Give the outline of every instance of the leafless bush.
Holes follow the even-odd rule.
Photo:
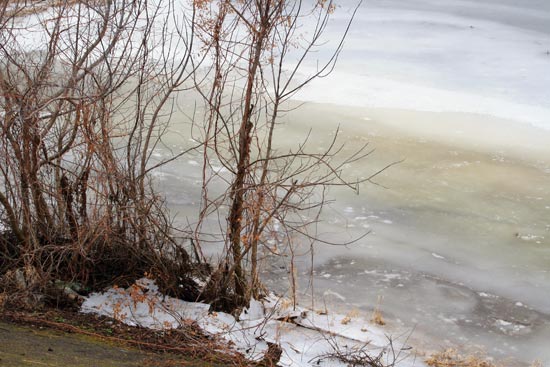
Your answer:
[[[261,292],[259,269],[263,252],[274,252],[266,242],[276,237],[287,246],[285,254],[290,256],[292,295],[296,294],[296,282],[294,269],[295,242],[310,243],[318,241],[312,228],[319,220],[319,214],[326,202],[326,190],[332,186],[344,186],[357,191],[360,181],[346,178],[342,171],[347,165],[363,158],[370,153],[365,146],[348,156],[342,156],[343,143],[338,140],[338,131],[323,152],[310,148],[309,136],[289,150],[281,150],[281,138],[276,132],[281,119],[291,108],[287,102],[299,90],[316,78],[326,76],[333,69],[349,27],[342,30],[342,37],[327,58],[318,62],[315,70],[303,77],[298,77],[306,63],[316,59],[315,53],[323,44],[323,35],[335,6],[331,1],[280,1],[268,0],[235,2],[226,0],[216,1],[200,1],[197,31],[205,54],[212,60],[208,69],[196,79],[196,88],[206,104],[203,123],[194,125],[194,138],[202,143],[200,152],[203,160],[201,210],[195,232],[195,243],[201,246],[213,239],[204,237],[202,227],[207,218],[218,218],[220,231],[215,239],[225,245],[219,266],[203,294],[217,308],[227,310],[246,305],[251,297],[258,297]],[[223,189],[212,191],[212,182],[218,182]],[[310,22],[308,32],[302,29],[304,18]]]
[[[6,228],[0,235],[1,275],[9,270],[34,268],[44,284],[51,277],[75,278],[85,282],[151,271],[166,275],[189,265],[187,253],[182,249],[177,259],[167,264],[162,257],[164,247],[174,244],[163,202],[151,187],[150,171],[165,162],[151,164],[151,152],[158,145],[172,114],[175,94],[182,89],[194,71],[190,61],[193,42],[195,12],[193,4],[184,9],[172,0],[155,4],[145,1],[74,1],[66,0],[31,13],[34,3],[25,1],[3,1],[0,8],[0,148],[0,221]]]
[[[259,297],[262,288],[259,277],[262,255],[273,251],[268,242],[272,237],[285,244],[291,270],[291,293],[296,296],[295,260],[298,242],[312,244],[319,240],[312,228],[317,224],[330,187],[343,186],[356,191],[363,180],[348,179],[343,173],[345,167],[369,155],[366,145],[344,157],[338,130],[324,152],[310,147],[309,135],[294,148],[281,150],[276,131],[281,119],[288,111],[290,98],[313,79],[325,76],[334,68],[352,19],[327,58],[318,61],[315,53],[324,45],[323,34],[335,7],[332,1],[224,0],[162,1],[64,0],[36,8],[34,1],[3,1],[0,8],[0,220],[7,229],[0,234],[0,253],[6,260],[0,266],[0,275],[10,270],[33,268],[45,285],[51,277],[76,279],[97,286],[117,278],[132,280],[146,271],[175,293],[195,297],[193,284],[179,292],[180,277],[189,280],[192,272],[188,252],[174,240],[164,203],[153,187],[151,171],[193,149],[203,156],[201,204],[191,243],[198,262],[206,261],[201,248],[211,240],[224,243],[224,252],[201,296],[217,308],[230,310],[247,305],[251,297]],[[177,97],[191,89],[205,102],[204,113],[192,122],[193,145],[158,163],[150,159],[171,121]],[[203,223],[212,216],[219,219],[219,233],[203,233]],[[317,67],[300,78],[308,61],[317,60]],[[310,32],[300,29],[307,18]],[[221,182],[222,190],[214,190],[215,181]]]

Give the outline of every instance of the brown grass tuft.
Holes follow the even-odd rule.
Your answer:
[[[380,295],[378,298],[377,304],[374,310],[371,318],[371,322],[381,326],[385,325],[386,323],[384,320],[380,307],[383,298]]]
[[[498,367],[500,366],[487,359],[487,357],[480,353],[464,356],[459,354],[456,349],[449,348],[445,351],[433,354],[425,361],[429,366],[436,367]]]
[[[381,326],[385,325],[386,323],[380,310],[378,308],[374,310],[373,313],[371,320],[374,323]]]

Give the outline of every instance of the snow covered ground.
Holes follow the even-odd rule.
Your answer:
[[[112,317],[129,325],[158,329],[178,328],[185,320],[194,320],[206,332],[226,340],[233,349],[242,353],[254,360],[261,360],[268,347],[267,342],[278,343],[283,350],[279,366],[347,366],[346,362],[327,357],[336,352],[344,354],[354,353],[359,355],[367,350],[374,356],[384,353],[383,361],[400,361],[399,367],[426,366],[423,362],[415,358],[414,352],[407,344],[407,334],[392,340],[393,350],[388,348],[389,340],[384,330],[355,315],[340,315],[314,311],[299,307],[294,309],[288,300],[272,296],[262,301],[252,301],[248,309],[243,310],[238,320],[231,315],[220,312],[209,312],[209,304],[187,302],[160,294],[155,282],[144,277],[127,289],[111,288],[104,292],[91,294],[82,305],[81,312],[90,313]]]

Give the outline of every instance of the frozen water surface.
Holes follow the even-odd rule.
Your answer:
[[[418,0],[402,1],[365,0],[361,6],[348,38],[337,70],[329,77],[309,86],[296,97],[312,101],[373,107],[399,108],[432,111],[456,111],[488,114],[530,123],[539,126],[550,127],[550,14],[550,1],[422,1]],[[338,19],[330,27],[331,39],[337,39],[337,30],[341,29],[349,14],[352,1],[342,1]]]
[[[343,247],[318,245],[313,266],[316,296],[336,308],[356,308],[368,316],[383,296],[380,306],[388,322],[388,332],[414,329],[413,340],[429,350],[455,346],[484,346],[490,354],[499,357],[513,356],[526,365],[538,357],[546,366],[550,359],[550,164],[550,10],[550,1],[364,0],[334,73],[308,86],[297,98],[314,102],[284,117],[278,135],[297,138],[280,140],[280,149],[297,142],[313,127],[311,141],[320,144],[313,149],[322,149],[339,123],[349,153],[368,140],[376,150],[367,161],[349,166],[351,177],[366,177],[393,161],[406,160],[376,178],[382,186],[362,185],[360,196],[334,189],[335,204],[327,209],[320,233],[327,240],[346,241],[371,230],[369,235],[355,244]],[[159,184],[166,192],[167,201],[183,224],[195,214],[200,191],[200,156],[191,156],[162,168],[164,174]],[[287,290],[288,268],[274,260],[264,276],[269,285],[283,292]],[[332,43],[350,13],[351,1],[342,0],[328,31]],[[309,257],[298,259],[301,291],[308,294]],[[179,135],[167,137],[178,145]]]
[[[370,231],[368,236],[349,246],[316,246],[313,274],[317,308],[325,301],[329,307],[345,314],[349,309],[357,309],[368,319],[382,296],[381,308],[388,323],[387,330],[398,334],[414,328],[413,341],[428,350],[457,346],[484,346],[490,354],[500,357],[514,356],[526,364],[536,358],[547,362],[550,357],[546,342],[550,336],[550,226],[548,219],[550,200],[550,147],[544,143],[550,140],[550,133],[518,124],[512,135],[517,142],[533,142],[529,149],[511,144],[510,135],[495,133],[510,121],[456,113],[408,112],[308,104],[283,118],[282,136],[302,137],[313,127],[311,141],[321,145],[334,130],[335,124],[341,123],[342,141],[347,141],[343,153],[350,153],[367,140],[377,149],[367,160],[348,166],[350,177],[367,177],[389,163],[406,158],[403,162],[380,175],[376,181],[383,186],[361,185],[359,197],[350,191],[331,190],[335,203],[326,209],[319,231],[324,240],[347,241]],[[159,184],[164,190],[169,204],[179,216],[176,220],[183,222],[196,211],[200,186],[196,184],[197,166],[182,161],[162,168],[167,173]],[[264,277],[270,287],[288,295],[289,270],[285,259],[269,259]],[[310,260],[309,255],[297,258],[302,304],[308,305]],[[474,138],[479,130],[475,123],[483,123],[487,131],[495,130],[491,140]],[[463,131],[458,135],[440,133],[435,124],[447,124],[450,131]],[[295,143],[289,139],[279,140],[280,149]],[[404,124],[425,125],[417,130],[402,128]]]

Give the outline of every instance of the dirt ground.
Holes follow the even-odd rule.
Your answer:
[[[10,323],[0,322],[0,366],[5,367],[37,366],[112,367],[185,365],[183,366],[208,366],[204,362],[188,360],[179,356],[161,355],[127,347],[117,346],[88,336],[69,333],[39,327],[21,326]]]

